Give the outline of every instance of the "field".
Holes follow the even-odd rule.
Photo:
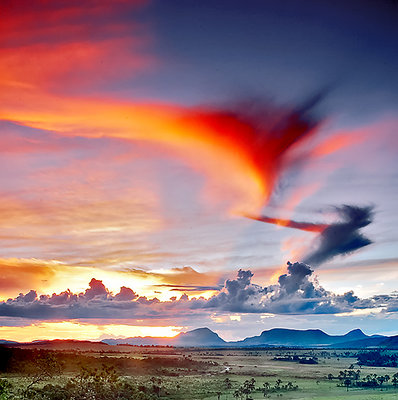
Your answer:
[[[361,366],[357,364],[357,350],[275,349],[187,349],[123,346],[109,346],[109,348],[77,350],[67,349],[60,350],[48,349],[3,349],[1,382],[4,392],[0,399],[94,399],[197,399],[210,400],[237,399],[348,399],[369,400],[398,398],[397,382],[392,379],[398,368]],[[374,387],[359,387],[358,382],[365,382],[374,381]]]

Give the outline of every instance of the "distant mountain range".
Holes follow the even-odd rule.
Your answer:
[[[250,337],[245,339],[240,342],[236,342],[236,345],[247,346],[261,346],[265,345],[278,346],[320,347],[321,346],[328,346],[340,343],[368,338],[360,329],[353,330],[344,335],[335,336],[329,335],[319,329],[311,330],[296,330],[276,328],[262,332],[259,336]]]
[[[344,335],[329,335],[318,329],[300,330],[277,328],[263,331],[259,336],[248,337],[241,341],[227,342],[214,332],[207,328],[199,328],[187,332],[181,333],[176,336],[171,338],[157,337],[134,337],[122,339],[105,339],[101,342],[97,342],[66,340],[40,341],[18,344],[20,343],[3,340],[0,340],[0,345],[32,347],[43,347],[57,349],[67,349],[75,347],[81,347],[88,350],[92,347],[97,349],[101,347],[105,350],[108,345],[163,346],[186,347],[205,347],[214,348],[237,347],[247,348],[260,347],[305,347],[334,348],[347,348],[358,349],[362,348],[389,349],[398,349],[398,335],[390,337],[378,335],[367,336],[359,329],[353,330]]]
[[[353,330],[344,335],[329,335],[319,329],[311,330],[300,330],[277,328],[264,331],[258,336],[249,337],[240,341],[226,342],[214,332],[207,328],[201,328],[183,333],[171,338],[137,337],[122,339],[106,339],[102,341],[111,345],[125,344],[136,345],[167,345],[179,347],[269,347],[307,347],[356,348],[381,347],[390,348],[390,346],[398,346],[398,336],[389,338],[385,336],[378,335],[368,336],[363,333],[360,329]]]

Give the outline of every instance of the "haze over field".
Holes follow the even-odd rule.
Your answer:
[[[0,214],[0,339],[22,341],[49,339],[103,340],[140,336],[170,337],[205,325],[228,341],[240,340],[271,328],[320,329],[337,336],[359,328],[366,334],[398,335],[397,136],[397,7],[394,2],[346,1],[232,1],[92,0],[86,1],[4,0],[0,6],[0,161],[1,165]]]

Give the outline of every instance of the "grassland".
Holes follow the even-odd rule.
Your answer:
[[[138,392],[130,391],[122,397],[117,397],[115,389],[108,391],[114,395],[104,393],[91,397],[67,397],[66,391],[59,399],[141,399],[173,399],[178,400],[189,399],[218,400],[239,398],[244,399],[316,399],[329,400],[334,399],[383,400],[398,399],[398,390],[391,379],[374,388],[362,388],[351,385],[344,386],[344,381],[338,378],[340,371],[360,370],[360,379],[374,375],[391,377],[398,372],[398,368],[357,366],[356,350],[277,349],[184,349],[124,346],[109,346],[109,349],[79,351],[71,349],[55,350],[21,350],[2,371],[1,378],[12,385],[1,398],[8,399],[52,399],[49,394],[40,393],[41,388],[60,387],[64,388],[78,377],[86,386],[97,380],[112,388],[114,384],[128,384]],[[254,382],[250,394],[236,391],[250,381]],[[318,364],[300,364],[297,359],[314,359]],[[51,362],[63,367],[56,371],[51,370]],[[81,368],[86,367],[86,381],[82,381]],[[40,370],[48,367],[50,370],[40,378]],[[100,374],[103,368],[109,368],[107,371],[101,379]],[[295,356],[296,361],[280,361]],[[45,364],[40,366],[40,356],[44,358]],[[31,388],[31,392],[26,391],[27,386]],[[115,381],[108,380],[112,375]],[[95,379],[94,372],[98,375]]]

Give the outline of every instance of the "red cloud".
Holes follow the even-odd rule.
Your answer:
[[[143,5],[143,1],[118,1],[110,3],[106,1],[66,2],[41,0],[36,2],[24,1],[7,2],[3,7],[0,25],[1,48],[0,53],[0,76],[3,84],[35,87],[41,90],[56,90],[62,92],[81,91],[82,87],[91,88],[95,85],[108,83],[109,79],[131,76],[136,72],[146,70],[155,63],[155,59],[146,52],[150,38],[144,25],[125,18],[125,14],[134,13]]]

